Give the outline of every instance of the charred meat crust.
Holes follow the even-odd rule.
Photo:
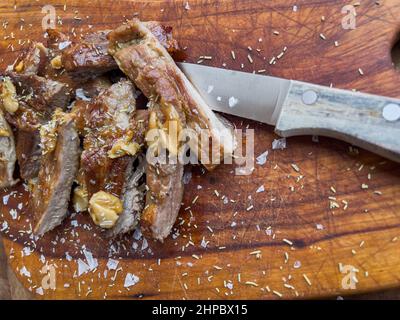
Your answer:
[[[57,129],[57,141],[54,151],[47,154],[42,157],[39,175],[32,196],[32,200],[36,223],[34,230],[35,234],[40,236],[60,225],[68,213],[68,205],[70,197],[72,185],[78,171],[79,164],[80,146],[79,138],[74,123],[73,118],[67,117],[64,122],[59,125]]]

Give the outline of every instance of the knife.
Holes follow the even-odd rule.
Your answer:
[[[299,135],[319,135],[339,139],[368,150],[400,163],[400,100],[386,97],[326,87],[298,81],[205,66],[197,64],[179,63],[179,67],[197,89],[208,104],[213,110],[257,121],[275,126],[275,132],[282,137],[287,137]]]

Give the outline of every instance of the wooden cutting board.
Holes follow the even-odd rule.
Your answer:
[[[87,215],[73,216],[54,232],[34,244],[30,238],[31,213],[26,210],[28,198],[21,185],[8,199],[7,206],[0,200],[1,216],[0,225],[9,262],[21,282],[39,298],[60,298],[237,299],[311,298],[351,294],[400,286],[400,166],[338,141],[320,137],[318,143],[310,137],[289,138],[285,150],[272,150],[272,141],[277,138],[272,127],[241,119],[229,117],[240,128],[254,128],[256,133],[256,157],[268,150],[268,159],[265,165],[256,164],[251,176],[234,176],[234,166],[223,166],[207,174],[200,168],[188,168],[184,205],[177,226],[179,237],[169,238],[164,244],[135,240],[131,236],[112,242],[106,241],[99,230],[93,227]],[[341,23],[343,16],[340,9],[350,1],[332,0],[296,0],[134,1],[67,1],[66,8],[63,1],[17,1],[13,2],[2,0],[0,4],[1,22],[8,22],[6,29],[0,28],[2,69],[13,60],[28,39],[40,40],[43,36],[41,7],[52,2],[62,22],[59,29],[79,34],[92,25],[92,29],[104,29],[117,26],[126,18],[137,15],[144,20],[159,20],[174,27],[175,36],[186,49],[188,62],[197,62],[201,56],[212,56],[203,64],[251,72],[265,69],[267,74],[400,98],[400,78],[391,61],[391,50],[400,29],[400,3],[396,0],[366,0],[356,7],[357,29],[344,31]],[[56,290],[43,288],[43,275],[40,271],[44,264],[55,266]],[[99,266],[78,277],[78,259],[88,263],[81,248],[93,254]],[[354,290],[345,286],[349,270],[356,268]],[[140,280],[135,286],[124,288],[127,273],[136,275]],[[119,260],[118,271],[106,271],[109,257]],[[285,54],[273,65],[268,64],[272,57],[277,57],[286,47]],[[262,185],[266,191],[256,193]],[[231,50],[235,52],[236,60],[232,59]]]

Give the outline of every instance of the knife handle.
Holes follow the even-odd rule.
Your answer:
[[[303,135],[319,135],[339,139],[368,150],[400,163],[400,100],[356,92],[342,90],[320,86],[297,81],[292,81],[288,94],[282,105],[276,127],[276,133],[284,137]]]

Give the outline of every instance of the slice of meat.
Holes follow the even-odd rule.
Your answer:
[[[137,141],[145,141],[143,135],[145,131],[146,116],[143,112],[139,114],[136,122],[136,104],[134,87],[130,81],[122,80],[104,91],[96,98],[91,101],[76,101],[72,111],[76,116],[80,131],[84,137],[84,150],[81,157],[80,178],[80,188],[85,190],[89,205],[89,210],[95,223],[104,228],[109,229],[106,235],[113,237],[130,231],[135,227],[144,202],[144,186],[141,181],[144,171],[141,157],[137,160],[136,152],[141,148]],[[114,213],[112,221],[102,219],[110,209],[105,207],[107,198],[114,203],[120,201],[122,208],[117,217]],[[100,195],[101,204],[97,203],[94,199]]]
[[[42,76],[44,74],[46,67],[47,62],[48,64],[48,54],[49,54],[48,50],[42,43],[38,42],[33,42],[17,59],[13,65],[12,70],[17,73],[40,75]]]
[[[107,236],[112,238],[132,231],[137,225],[144,206],[145,189],[145,185],[142,181],[144,174],[145,162],[144,157],[140,156],[138,158],[138,164],[136,167],[133,160],[130,162],[125,171],[125,180],[121,194],[122,196],[123,210],[113,228],[112,228],[107,232]]]
[[[41,155],[40,139],[39,126],[47,121],[46,116],[33,110],[22,101],[20,100],[18,110],[13,113],[6,113],[6,120],[17,129],[16,138],[16,153],[20,171],[20,177],[25,180],[29,180],[37,177],[39,171]]]
[[[143,22],[146,26],[165,49],[172,55],[173,55],[179,51],[180,51],[180,48],[177,41],[173,38],[172,33],[172,29],[171,27],[162,25],[160,22],[154,21]]]
[[[55,108],[59,107],[65,109],[70,99],[68,87],[65,84],[38,76],[34,74],[29,74],[10,72],[7,77],[4,77],[4,81],[8,81],[14,87],[16,94],[17,108],[11,112],[7,112],[5,115],[8,122],[18,129],[17,137],[16,150],[21,178],[28,180],[35,178],[39,171],[41,155],[39,129],[40,126],[48,122],[51,118]]]
[[[71,99],[71,91],[69,87],[63,83],[44,78],[33,74],[9,73],[8,75],[12,80],[17,90],[17,94],[20,100],[22,100],[28,104],[31,108],[39,112],[50,112],[56,108],[66,109]]]
[[[37,181],[34,186],[32,196],[33,211],[35,215],[35,224],[34,231],[36,235],[40,236],[53,229],[61,223],[68,213],[68,206],[73,182],[78,171],[80,151],[80,141],[74,123],[73,116],[61,112],[56,112],[51,122],[41,129],[42,135],[41,134],[44,155],[41,160],[41,166]]]
[[[122,71],[127,75],[152,103],[152,109],[156,112],[158,119],[162,126],[166,125],[171,116],[177,120],[180,127],[192,129],[200,138],[205,132],[207,139],[193,139],[190,147],[198,156],[201,162],[209,169],[213,169],[217,165],[210,163],[211,155],[220,154],[222,159],[226,157],[231,157],[236,146],[236,141],[231,129],[219,120],[190,82],[176,65],[172,58],[147,26],[137,19],[128,22],[110,33],[108,37],[110,41],[109,52],[114,57]]]
[[[183,176],[184,169],[182,164],[162,164],[157,163],[153,164],[147,164],[146,171],[146,180],[148,191],[146,197],[146,205],[141,217],[140,222],[143,234],[151,237],[162,242],[170,233],[177,218],[181,205],[184,191]]]
[[[114,60],[108,53],[108,44],[107,35],[109,31],[100,31],[84,36],[81,41],[73,44],[62,53],[62,63],[66,71],[75,78],[80,78],[89,79],[118,68]]]
[[[16,160],[16,152],[15,148],[14,135],[3,114],[3,112],[0,107],[0,188],[10,187],[14,185],[18,181],[13,178]]]
[[[46,31],[48,38],[47,43],[47,47],[51,50],[53,55],[57,55],[62,53],[62,51],[69,47],[72,43],[72,41],[69,36],[56,29],[47,29]]]
[[[28,181],[37,177],[39,173],[42,154],[40,143],[41,143],[39,131],[38,129],[34,131],[28,131],[20,129],[17,134],[17,139],[16,150],[18,162],[20,169],[20,174],[21,178]]]
[[[108,42],[107,36],[111,30],[104,30],[84,35],[81,40],[73,40],[71,45],[66,48],[62,53],[62,64],[67,72],[75,79],[86,80],[119,68],[113,57],[108,54],[109,40]],[[167,50],[171,53],[177,52],[179,49],[177,42],[172,37],[172,30],[170,27],[166,27],[157,22],[152,21],[145,23],[154,35]],[[65,44],[65,39],[59,34],[53,34],[53,38],[62,38]]]
[[[112,86],[112,82],[105,76],[99,76],[83,84],[80,88],[76,89],[76,98],[82,100],[89,101],[94,98],[98,96],[104,91],[108,89]]]

